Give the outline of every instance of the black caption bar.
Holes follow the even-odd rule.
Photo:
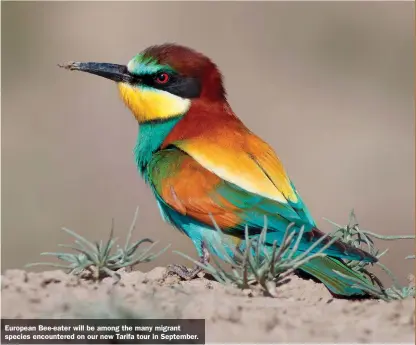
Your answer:
[[[80,319],[2,319],[2,325],[1,344],[205,344],[205,320],[200,319]]]

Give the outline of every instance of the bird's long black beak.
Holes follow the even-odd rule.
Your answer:
[[[57,66],[70,70],[73,70],[85,72],[103,77],[112,80],[116,82],[124,82],[128,83],[132,81],[132,75],[128,71],[126,65],[121,65],[108,63],[86,62],[70,62],[66,64],[61,64]]]

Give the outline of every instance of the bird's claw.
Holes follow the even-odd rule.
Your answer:
[[[192,269],[187,268],[186,266],[177,264],[174,264],[167,267],[167,271],[165,277],[169,275],[170,274],[175,274],[184,280],[190,280],[195,278],[199,273],[203,271],[203,268],[198,265]],[[209,263],[210,255],[208,250],[204,242],[202,242],[201,245],[202,252],[202,256],[199,258],[199,262],[204,265],[206,265]]]
[[[191,269],[188,268],[183,265],[175,264],[167,266],[167,275],[171,274],[175,274],[178,275],[181,279],[185,280],[189,280],[193,279],[203,270],[201,267],[197,266],[195,268]]]

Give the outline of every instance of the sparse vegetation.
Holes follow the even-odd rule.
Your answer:
[[[150,252],[157,243],[148,238],[143,239],[130,243],[133,231],[135,230],[138,213],[138,208],[137,208],[131,225],[129,229],[124,247],[115,244],[118,239],[114,237],[114,222],[113,220],[109,238],[104,245],[103,241],[93,243],[88,240],[74,231],[66,228],[61,229],[75,238],[74,244],[70,245],[59,244],[60,247],[71,249],[75,253],[59,252],[45,252],[40,254],[46,256],[53,256],[67,263],[63,264],[48,262],[39,262],[26,265],[28,267],[43,265],[58,268],[67,269],[70,274],[78,275],[95,280],[100,280],[105,277],[110,276],[114,277],[118,280],[120,277],[116,270],[123,268],[131,268],[141,263],[152,261],[168,249],[169,245],[157,253]],[[151,243],[143,251],[139,248],[145,243]],[[116,245],[116,250],[113,250]]]
[[[211,216],[212,221],[220,236],[212,245],[216,252],[221,254],[222,259],[210,252],[213,264],[203,264],[180,252],[176,252],[200,266],[222,284],[232,284],[241,289],[260,289],[266,296],[276,296],[276,287],[281,284],[302,265],[313,258],[326,255],[322,252],[338,239],[355,247],[363,249],[379,259],[388,252],[388,248],[382,251],[375,246],[375,239],[386,240],[415,239],[415,235],[389,236],[383,236],[360,228],[353,210],[351,211],[348,224],[343,226],[328,220],[331,224],[335,226],[335,230],[327,234],[316,242],[307,250],[301,254],[296,254],[300,241],[304,233],[303,227],[298,231],[293,230],[293,224],[288,225],[281,246],[275,242],[271,248],[265,242],[267,231],[267,218],[265,218],[265,225],[259,236],[250,238],[247,226],[245,230],[245,247],[243,251],[234,250],[231,256],[227,250],[227,238]],[[151,253],[152,248],[158,243],[147,238],[131,243],[132,234],[135,228],[138,214],[137,208],[132,223],[129,229],[124,247],[116,244],[117,240],[114,236],[114,222],[113,220],[109,239],[105,242],[91,242],[74,231],[65,228],[61,229],[75,238],[74,244],[70,245],[59,244],[60,247],[71,249],[74,253],[64,252],[45,252],[40,254],[46,256],[53,256],[66,263],[40,262],[27,265],[27,267],[43,265],[59,268],[67,269],[69,273],[89,279],[98,280],[108,276],[116,277],[116,282],[121,278],[117,271],[122,268],[131,268],[138,264],[151,261],[167,250],[168,246],[157,253]],[[372,264],[367,262],[343,260],[349,267],[364,277],[368,278],[373,284],[364,284],[358,279],[347,277],[338,271],[334,272],[351,280],[351,284],[364,290],[374,297],[387,301],[415,297],[415,286],[401,286],[395,276],[385,265],[380,262],[373,264],[378,266],[394,281],[390,288],[385,289],[378,278],[369,268]],[[318,252],[313,253],[314,249],[325,242]],[[151,244],[141,251],[140,247],[145,243]],[[405,259],[414,259],[416,255],[409,255]]]
[[[388,248],[382,251],[375,246],[374,239],[389,241],[405,239],[415,239],[415,235],[407,235],[385,236],[371,232],[367,230],[360,229],[354,210],[351,210],[348,225],[342,226],[327,219],[326,220],[336,227],[335,232],[341,234],[341,240],[355,247],[363,249],[379,259],[388,252]],[[369,263],[360,261],[350,261],[344,260],[349,267],[363,275],[368,276],[378,287],[370,290],[357,280],[355,282],[357,286],[365,290],[376,297],[388,301],[398,299],[402,299],[415,296],[415,288],[402,286],[398,282],[396,276],[383,264],[379,261],[374,264],[380,267],[392,280],[393,284],[391,288],[385,289],[382,287],[378,277],[368,270]],[[404,259],[414,259],[415,255],[410,255]],[[336,273],[342,276],[341,272]]]
[[[254,285],[258,285],[262,288],[266,295],[275,296],[274,287],[283,281],[300,266],[310,259],[324,255],[322,252],[338,239],[336,238],[331,239],[318,253],[311,254],[312,250],[329,237],[329,234],[317,241],[306,251],[302,255],[295,256],[299,243],[304,231],[302,227],[298,235],[293,231],[290,231],[292,224],[287,228],[280,248],[275,241],[270,255],[270,248],[264,244],[267,232],[267,218],[266,224],[258,238],[249,238],[248,227],[245,228],[245,238],[246,248],[243,253],[234,250],[233,257],[228,254],[225,245],[227,241],[222,231],[213,218],[212,221],[217,231],[221,234],[222,240],[212,244],[214,247],[226,260],[219,259],[215,254],[211,253],[211,257],[215,265],[208,264],[204,265],[182,253],[176,252],[203,268],[219,282],[225,284],[233,284],[242,289],[251,289]],[[232,267],[230,272],[221,262],[224,261]]]
[[[323,251],[335,241],[339,239],[355,247],[364,249],[378,258],[382,257],[388,250],[380,251],[374,244],[374,238],[385,240],[414,239],[415,235],[393,236],[382,236],[359,228],[354,211],[350,215],[349,223],[344,227],[332,222],[336,229],[322,238],[301,255],[294,256],[303,233],[303,229],[297,233],[292,230],[293,224],[289,225],[286,231],[282,245],[278,248],[275,242],[272,249],[264,244],[267,232],[267,224],[257,239],[250,239],[248,235],[248,228],[246,227],[245,235],[246,247],[243,253],[233,250],[233,257],[228,254],[226,248],[226,238],[213,219],[213,223],[223,239],[213,244],[216,251],[224,257],[222,260],[211,251],[211,257],[214,264],[202,264],[182,253],[177,253],[192,261],[214,277],[219,282],[225,284],[232,284],[242,289],[251,289],[260,287],[266,295],[275,296],[275,287],[284,281],[287,277],[308,260],[318,256],[324,256]],[[356,286],[363,289],[375,297],[387,301],[415,296],[415,287],[401,287],[395,276],[386,266],[379,262],[375,263],[392,278],[393,284],[392,288],[385,289],[376,275],[368,270],[370,263],[362,261],[348,261],[344,260],[347,265],[358,273],[369,278],[373,282],[373,286],[365,285],[357,279],[346,277]],[[316,246],[327,238],[332,239],[317,253],[313,254],[312,251]],[[230,270],[225,269],[223,264],[229,264]],[[334,271],[338,274],[345,277],[342,273]],[[406,258],[414,258],[413,255]]]

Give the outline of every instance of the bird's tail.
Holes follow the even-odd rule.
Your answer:
[[[373,285],[367,278],[349,268],[345,263],[336,258],[325,256],[323,257],[317,257],[313,258],[309,261],[301,266],[300,269],[322,282],[330,291],[334,295],[341,297],[363,297],[368,296],[368,293],[364,290],[355,286],[354,278],[359,280],[363,286],[368,286],[370,289]],[[334,270],[339,272],[346,277],[338,275]],[[349,280],[347,277],[353,278]]]

